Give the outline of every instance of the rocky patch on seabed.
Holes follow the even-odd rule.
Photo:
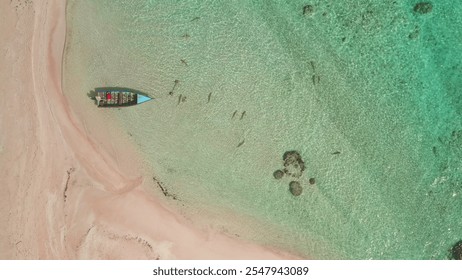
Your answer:
[[[284,164],[284,168],[283,170],[285,174],[292,177],[297,178],[301,177],[302,174],[305,169],[305,164],[300,155],[297,151],[288,151],[284,153],[283,158]]]
[[[273,172],[273,177],[278,180],[283,178],[285,176],[297,179],[300,178],[305,170],[305,164],[299,152],[292,150],[293,151],[288,151],[283,154],[283,169],[279,169]],[[301,195],[303,191],[303,187],[301,186],[300,182],[292,179],[289,184],[289,191],[293,196],[297,196]],[[314,184],[314,177],[309,179],[310,184]]]

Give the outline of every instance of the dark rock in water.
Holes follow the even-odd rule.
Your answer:
[[[284,153],[283,158],[284,162],[290,164],[296,162],[301,161],[301,157],[299,153],[296,151],[288,151]]]
[[[283,154],[284,165],[284,172],[288,175],[296,178],[300,177],[305,169],[305,165],[300,155],[297,151],[288,151]]]
[[[303,8],[303,15],[309,15],[313,14],[314,10],[314,6],[312,5],[305,5]]]
[[[273,175],[275,179],[281,179],[283,177],[284,173],[282,170],[278,170],[274,171]]]
[[[315,185],[315,178],[310,178],[309,181],[309,183],[313,185],[314,183]]]
[[[426,14],[431,12],[433,7],[431,3],[429,2],[418,2],[414,7],[414,12],[421,14]]]
[[[289,184],[289,190],[292,194],[294,196],[298,196],[302,193],[303,189],[300,184],[299,182],[295,181],[291,181]]]
[[[452,259],[457,260],[462,260],[462,240],[460,240],[452,247],[451,251],[451,255]]]

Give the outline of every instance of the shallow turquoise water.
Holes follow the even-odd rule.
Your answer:
[[[460,27],[462,23],[462,4],[433,0],[433,11],[428,14],[416,14],[412,9],[416,1],[313,1],[314,14],[303,15],[304,1],[94,1],[69,1],[68,9],[69,34],[65,77],[72,83],[73,73],[85,77],[79,87],[65,88],[66,94],[87,98],[84,93],[97,86],[125,86],[145,91],[157,99],[150,103],[114,112],[114,116],[131,136],[155,173],[181,201],[186,209],[207,215],[207,211],[218,211],[226,220],[227,212],[232,211],[261,221],[274,230],[252,229],[252,225],[242,225],[242,237],[289,250],[298,254],[318,258],[379,259],[441,259],[447,257],[449,247],[462,237],[462,127],[461,122],[462,44]],[[298,150],[305,162],[306,170],[299,180],[304,188],[302,196],[293,197],[288,190],[289,179],[274,180],[272,172],[282,167],[282,154],[289,150]],[[228,231],[234,232],[239,225],[217,219],[211,223],[230,224]],[[309,177],[316,177],[316,185],[308,184]]]

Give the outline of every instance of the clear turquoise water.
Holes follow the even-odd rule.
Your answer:
[[[67,42],[65,76],[71,86],[73,76],[84,77],[80,84],[65,88],[66,94],[86,98],[85,92],[97,86],[125,86],[145,91],[157,99],[141,106],[114,111],[113,116],[131,136],[155,174],[180,200],[183,208],[207,216],[212,210],[217,217],[210,224],[222,224],[226,231],[239,233],[242,238],[288,250],[299,255],[317,258],[376,259],[445,259],[451,246],[462,237],[462,39],[462,2],[434,1],[432,13],[421,15],[411,11],[416,1],[312,1],[315,13],[303,16],[304,1],[166,1],[102,0],[80,1],[70,0],[68,6],[69,35]],[[271,174],[282,166],[282,154],[289,150],[298,150],[305,161],[306,169],[300,181],[305,190],[301,196],[293,197],[288,190],[289,179],[275,180]],[[260,221],[265,227],[226,221],[231,212]],[[310,177],[317,178],[314,187],[307,182]],[[170,96],[175,80],[180,81]],[[180,96],[186,96],[185,102],[178,103]]]

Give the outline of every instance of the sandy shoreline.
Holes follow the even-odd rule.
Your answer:
[[[140,174],[127,176],[111,153],[98,144],[101,140],[88,135],[84,126],[68,103],[62,92],[62,62],[66,31],[65,20],[65,1],[57,0],[31,2],[27,1],[1,1],[0,9],[4,15],[0,21],[3,30],[0,34],[2,45],[0,59],[3,65],[11,66],[0,70],[0,89],[9,96],[0,103],[0,197],[0,222],[4,225],[0,230],[0,259],[269,259],[290,258],[290,256],[236,240],[222,234],[198,230],[182,217],[167,209],[153,196],[144,189],[149,179]]]

